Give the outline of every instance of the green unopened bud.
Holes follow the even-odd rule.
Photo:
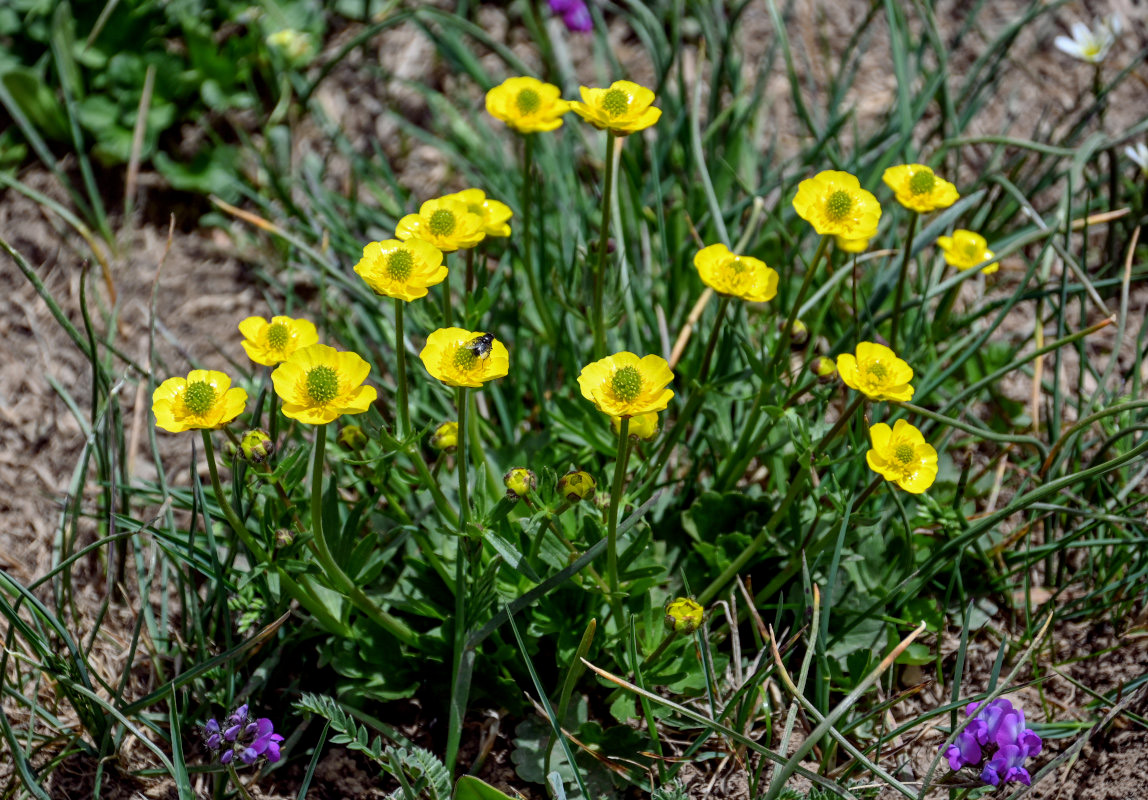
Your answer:
[[[458,426],[457,422],[445,422],[440,425],[431,436],[430,443],[432,448],[441,451],[452,451],[457,447],[458,441]]]
[[[509,470],[503,477],[504,483],[507,489],[507,498],[513,500],[524,496],[537,487],[537,478],[534,472],[524,467],[516,467]]]
[[[704,617],[704,608],[691,598],[678,598],[667,604],[664,622],[667,629],[681,633],[691,634],[700,627]]]
[[[809,340],[809,333],[807,328],[801,320],[795,319],[791,328],[790,335],[790,347],[795,350],[800,350],[804,348]]]
[[[584,499],[590,499],[594,497],[596,489],[596,484],[592,476],[584,471],[572,471],[559,478],[557,485],[557,492],[569,502],[574,503]]]
[[[241,439],[240,448],[243,456],[249,463],[258,464],[263,464],[274,451],[275,445],[268,432],[262,429],[254,429],[245,433]]]
[[[346,449],[352,451],[359,451],[366,447],[369,440],[367,436],[359,426],[351,424],[343,426],[340,430],[337,438],[337,442]]]
[[[812,364],[812,369],[820,382],[824,383],[828,383],[834,380],[837,374],[837,370],[835,362],[832,358],[823,356],[814,360]]]
[[[276,545],[279,547],[286,547],[292,544],[294,540],[294,532],[287,528],[281,528],[276,531]]]

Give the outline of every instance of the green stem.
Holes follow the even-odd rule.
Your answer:
[[[233,765],[229,764],[227,767],[228,773],[232,782],[245,800],[253,800],[251,795],[241,782],[237,773]]]
[[[346,574],[334,559],[325,536],[322,512],[326,437],[328,425],[324,424],[316,427],[316,439],[313,452],[311,498],[312,550],[329,580],[358,608],[382,628],[390,633],[402,643],[412,646],[416,645],[416,634],[405,625],[376,605]]]
[[[213,444],[209,430],[201,430],[214,494],[227,521],[235,534],[260,564],[272,564],[270,556],[254,539],[225,497],[218,474]],[[322,602],[305,590],[277,565],[273,566],[286,593],[298,602],[330,632],[343,636],[351,636],[349,627],[334,617]]]
[[[607,131],[606,148],[605,180],[602,197],[600,235],[598,250],[598,262],[594,277],[593,321],[594,351],[595,359],[600,359],[606,356],[606,340],[603,309],[603,296],[611,204],[613,191],[615,142],[616,136],[613,131]]]
[[[789,343],[792,333],[793,326],[820,262],[827,249],[830,236],[822,236],[816,251],[805,274],[797,295],[788,315],[769,366],[767,374],[775,372],[782,358],[789,350]],[[765,399],[759,393],[759,400]],[[764,383],[762,388],[763,392],[766,386]]]
[[[629,453],[629,416],[624,416],[620,419],[618,447],[610,504],[608,514],[607,541],[608,569],[608,581],[610,589],[610,603],[617,629],[621,630],[623,624],[622,605],[619,593],[619,584],[617,550],[617,523],[625,479],[626,465]]]
[[[677,638],[679,634],[678,630],[675,628],[668,631],[656,648],[641,663],[641,668],[644,669],[654,663]]]
[[[451,505],[438,483],[436,476],[432,474],[415,442],[407,451],[419,476],[421,485],[425,486],[430,492],[441,517],[448,526],[453,527],[458,525],[458,514]],[[441,457],[436,464],[436,475],[438,466],[442,462]]]
[[[456,400],[459,428],[457,451],[459,503],[459,532],[456,547],[454,643],[453,644],[451,695],[449,710],[448,733],[445,761],[448,771],[453,772],[458,753],[467,700],[466,696],[460,696],[459,674],[462,664],[467,635],[466,615],[467,611],[467,562],[469,507],[467,465],[467,435],[466,431],[468,395],[465,387],[457,387]]]
[[[813,461],[817,459],[828,445],[845,427],[848,422],[863,402],[864,398],[860,393],[852,403],[841,415],[834,425],[815,448],[813,452]]]
[[[411,432],[406,367],[406,360],[404,330],[404,301],[398,298],[394,298],[395,312],[396,340],[395,344],[399,417],[399,438],[407,437]]]
[[[1002,434],[985,427],[975,426],[955,418],[946,416],[908,402],[902,402],[897,404],[910,412],[927,418],[933,421],[964,431],[991,441],[1012,444],[1023,444],[1034,448],[1043,461],[1048,456],[1048,448],[1045,443],[1032,436]]]
[[[699,388],[704,385],[707,378],[713,356],[719,336],[720,330],[730,298],[721,295],[714,322],[714,326],[708,341],[701,366],[698,373],[697,380]]]
[[[903,257],[897,284],[891,326],[890,345],[891,349],[896,350],[898,328],[900,319],[904,286],[912,251],[912,247],[919,215],[914,212],[911,217],[906,235],[906,242],[903,248]]]

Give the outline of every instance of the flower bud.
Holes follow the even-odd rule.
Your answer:
[[[804,348],[808,342],[809,338],[809,333],[807,328],[801,320],[795,319],[791,327],[789,344],[792,350],[800,350]],[[781,326],[784,327],[784,322]]]
[[[268,432],[262,429],[254,429],[245,433],[241,440],[240,449],[245,460],[254,464],[263,464],[274,451],[275,445]]]
[[[515,500],[526,495],[537,486],[537,478],[534,472],[524,467],[516,467],[511,469],[503,476],[504,484],[507,489],[507,499]]]
[[[294,532],[288,528],[281,528],[276,531],[276,545],[279,547],[286,547],[292,544],[294,540]]]
[[[457,447],[459,431],[457,422],[444,422],[438,427],[432,435],[430,441],[431,447],[437,450],[451,452]]]
[[[557,485],[557,492],[569,502],[574,503],[584,499],[590,499],[594,497],[596,486],[594,479],[586,471],[572,471],[559,478]]]
[[[702,606],[691,598],[678,598],[667,604],[664,622],[667,629],[681,633],[691,634],[700,627],[704,617],[704,610]]]
[[[829,357],[822,356],[814,360],[812,364],[812,370],[820,382],[825,383],[831,382],[836,378],[837,370],[835,360]]]
[[[630,418],[628,433],[631,440],[649,440],[655,437],[658,432],[658,412],[647,412]],[[620,417],[611,417],[612,429],[616,435],[620,434]]]
[[[359,426],[351,424],[343,426],[340,430],[337,438],[337,442],[346,449],[354,452],[362,450],[367,444],[369,440],[367,436]]]

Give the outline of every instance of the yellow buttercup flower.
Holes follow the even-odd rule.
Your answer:
[[[406,242],[396,239],[368,243],[363,250],[363,256],[353,269],[376,294],[388,296],[409,302],[426,296],[428,287],[441,283],[448,274],[448,270],[443,264],[443,253],[435,245],[413,237]]]
[[[582,102],[572,101],[569,106],[587,122],[599,129],[608,130],[618,136],[625,136],[652,126],[661,117],[661,110],[651,105],[655,98],[653,91],[633,82],[623,80],[613,82],[609,88],[580,87]]]
[[[373,386],[362,385],[370,370],[369,364],[356,353],[340,351],[326,345],[316,344],[299,350],[272,372],[271,377],[275,391],[283,402],[282,410],[285,416],[307,424],[319,425],[328,423],[345,414],[365,413],[378,396]]]
[[[632,353],[623,351],[585,366],[580,373],[578,380],[584,397],[595,404],[600,411],[615,417],[635,417],[642,414],[664,410],[675,393],[667,387],[675,377],[666,360],[656,355],[648,355],[642,358]]]
[[[681,633],[691,634],[701,626],[704,619],[704,608],[697,602],[691,598],[680,597],[667,604],[664,622],[667,629]]]
[[[483,229],[486,236],[505,237],[510,236],[511,230],[508,222],[512,216],[512,210],[505,204],[499,201],[488,198],[482,190],[476,188],[472,188],[445,196],[461,200],[471,212],[479,216],[483,223]]]
[[[419,355],[426,369],[431,375],[449,386],[458,387],[477,388],[487,381],[506,376],[510,367],[507,348],[489,333],[471,331],[454,327],[435,330],[429,335],[425,346]]]
[[[645,440],[649,440],[655,437],[658,432],[658,412],[649,412],[635,416],[630,419],[628,431],[629,437]],[[621,417],[615,416],[610,419],[615,436],[620,434],[620,427]]]
[[[872,470],[910,493],[920,494],[932,485],[938,472],[937,453],[933,447],[925,442],[922,434],[916,427],[902,419],[897,421],[892,429],[885,423],[874,424],[870,429],[872,448],[866,455],[867,463]]]
[[[907,164],[887,168],[883,174],[883,182],[894,191],[897,201],[905,207],[918,213],[926,213],[951,206],[959,197],[956,187],[951,183],[938,177],[930,167],[919,164]]]
[[[720,243],[705,247],[695,255],[694,263],[703,282],[719,294],[736,297],[752,302],[764,302],[772,299],[777,295],[778,273],[759,259],[732,253],[726,245]]]
[[[842,240],[870,239],[875,236],[881,214],[881,207],[875,196],[861,187],[857,178],[849,173],[840,171],[825,171],[801,182],[793,201],[793,206],[799,216],[811,224],[818,234],[839,237],[838,244]]]
[[[994,258],[994,253],[987,248],[987,243],[984,237],[974,232],[962,229],[958,229],[953,232],[953,237],[943,236],[938,237],[937,244],[943,251],[945,260],[948,264],[960,270],[967,270],[983,262]],[[981,271],[985,274],[995,273],[999,268],[999,264],[994,262],[989,264]]]
[[[841,251],[854,254],[864,252],[868,247],[870,242],[870,238],[864,238],[852,239],[841,236],[836,236],[835,240],[837,248]]]
[[[234,419],[244,411],[248,394],[241,388],[232,388],[230,379],[225,373],[209,370],[192,370],[186,378],[172,377],[162,382],[154,391],[152,409],[158,428],[175,433],[196,429],[217,429]]]
[[[309,346],[318,342],[318,335],[315,325],[304,319],[294,319],[284,316],[274,316],[269,322],[261,317],[253,316],[244,319],[237,328],[246,338],[241,344],[251,360],[258,364],[266,366],[274,366],[285,360],[298,349]]]
[[[869,399],[906,402],[912,399],[914,388],[910,383],[914,371],[887,346],[870,342],[860,342],[855,355],[842,354],[837,357],[837,368],[842,379],[846,385],[865,394]]]
[[[545,132],[555,130],[563,124],[562,116],[570,110],[570,103],[560,98],[561,90],[555,85],[543,82],[532,77],[511,77],[487,92],[485,100],[487,112],[519,133]]]
[[[399,221],[396,230],[396,237],[401,240],[420,239],[428,242],[445,252],[474,247],[485,237],[485,228],[482,218],[471,211],[464,202],[456,197],[446,196],[425,201],[417,214],[408,214]]]

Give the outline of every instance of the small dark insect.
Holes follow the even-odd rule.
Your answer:
[[[491,333],[483,333],[468,341],[464,346],[478,359],[486,359],[490,354],[492,350],[492,344],[495,336]]]

